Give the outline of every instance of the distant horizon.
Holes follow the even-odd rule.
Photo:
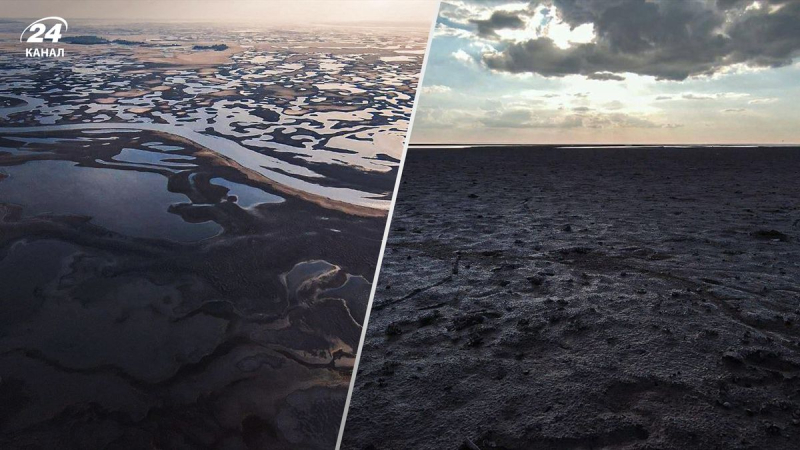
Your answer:
[[[645,144],[630,144],[616,143],[612,144],[604,143],[579,144],[563,143],[480,143],[476,144],[454,143],[410,143],[408,147],[456,147],[460,148],[477,147],[558,147],[581,148],[606,147],[612,148],[619,147],[800,147],[800,143],[716,143],[698,144],[694,143],[672,144],[655,143]]]
[[[8,7],[1,19],[36,19],[47,16],[60,16],[68,20],[108,20],[130,22],[173,23],[217,23],[270,25],[323,24],[337,25],[361,23],[401,23],[429,25],[436,13],[439,0],[272,0],[268,2],[253,0],[187,0],[167,2],[152,0],[129,1],[115,0],[11,0],[14,8]],[[318,22],[314,22],[315,18],[323,18]],[[165,19],[165,17],[176,17],[176,19]]]
[[[369,19],[344,22],[310,22],[306,21],[302,22],[270,23],[264,23],[252,21],[227,21],[193,20],[143,19],[107,18],[77,17],[65,18],[70,22],[86,22],[95,21],[113,23],[153,23],[176,24],[223,24],[257,26],[272,27],[304,25],[320,25],[345,26],[371,24],[377,24],[386,25],[393,24],[399,26],[410,26],[430,28],[430,21],[404,21],[377,19],[373,20]],[[31,21],[42,18],[38,16],[31,16],[29,17],[0,18],[0,23],[13,23]]]

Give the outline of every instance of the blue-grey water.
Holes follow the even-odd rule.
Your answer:
[[[170,205],[189,202],[187,196],[167,191],[167,178],[159,174],[113,169],[81,167],[74,162],[60,161],[37,161],[15,166],[3,166],[0,170],[11,176],[0,182],[0,196],[3,202],[22,205],[23,215],[28,217],[43,214],[76,215],[90,216],[92,223],[116,232],[136,237],[159,238],[185,242],[201,240],[218,234],[223,228],[215,222],[191,223],[185,221],[179,216],[168,211]]]

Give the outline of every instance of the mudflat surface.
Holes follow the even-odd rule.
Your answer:
[[[344,449],[716,449],[792,449],[800,442],[800,163],[799,148],[590,149],[508,148],[409,152],[344,435]]]
[[[335,445],[385,222],[384,218],[358,217],[290,196],[254,179],[213,152],[164,135],[143,131],[97,134],[74,131],[0,136],[0,449],[331,449]]]
[[[63,38],[64,58],[26,58],[17,40],[28,21],[0,21],[0,450],[36,450],[202,450],[329,450],[335,447],[420,69],[429,27],[360,27],[354,30],[314,25],[243,30],[231,24],[173,24],[71,23],[80,33]]]

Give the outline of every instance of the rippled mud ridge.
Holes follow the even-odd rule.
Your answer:
[[[800,148],[699,148],[565,149],[527,148],[409,151],[344,435],[344,449],[795,449],[800,438],[800,266]]]
[[[335,443],[367,301],[385,219],[355,216],[288,195],[213,152],[161,133],[145,131],[83,131],[0,135],[0,435],[0,448],[126,449],[285,448],[328,449]]]

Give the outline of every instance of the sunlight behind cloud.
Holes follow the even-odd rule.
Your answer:
[[[496,34],[505,40],[520,43],[531,39],[550,38],[559,48],[564,49],[570,48],[573,44],[588,43],[592,42],[596,37],[593,23],[587,23],[574,27],[563,21],[559,15],[557,6],[548,6],[540,5],[534,9],[534,15],[528,20],[525,28],[521,30],[507,29],[496,30]]]

